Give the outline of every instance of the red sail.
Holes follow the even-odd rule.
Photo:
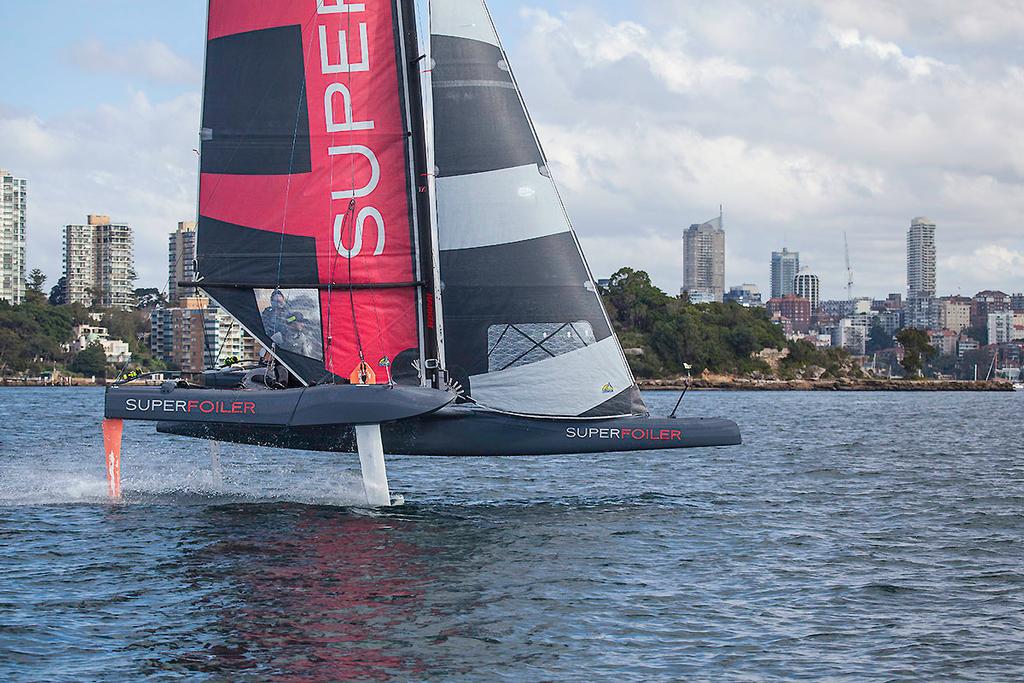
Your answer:
[[[254,3],[250,0],[210,0],[204,108],[198,261],[204,287],[308,384],[349,375],[364,359],[376,368],[381,359],[419,353],[418,275],[410,146],[399,4],[390,1],[294,0]],[[318,339],[311,341],[300,336],[319,326]]]

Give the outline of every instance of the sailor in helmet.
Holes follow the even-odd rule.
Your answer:
[[[264,331],[269,338],[274,339],[276,335],[286,333],[288,326],[288,319],[292,314],[286,298],[283,292],[279,289],[275,289],[270,298],[271,305],[264,310],[261,315]]]

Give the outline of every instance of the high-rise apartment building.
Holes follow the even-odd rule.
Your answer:
[[[85,224],[69,224],[64,227],[64,272],[67,303],[81,303],[87,306],[95,305],[125,309],[132,308],[134,304],[133,285],[135,277],[134,266],[134,242],[132,228],[126,224],[112,223],[108,215],[89,215]]]
[[[795,279],[800,270],[800,257],[799,252],[793,252],[784,247],[781,252],[773,252],[771,266],[771,298],[781,298],[795,293]]]
[[[177,306],[182,296],[194,296],[196,292],[192,289],[180,291],[177,283],[183,281],[190,282],[195,280],[196,242],[196,222],[192,221],[178,222],[177,230],[169,234],[168,265],[168,278],[167,299],[170,306]]]
[[[258,345],[226,310],[202,296],[182,297],[176,307],[154,309],[150,314],[151,329],[150,348],[154,356],[185,372],[201,372],[205,369],[221,366],[228,358],[236,358],[243,361],[254,361],[258,359]]]
[[[907,234],[907,267],[908,289],[909,298],[930,298],[936,295],[936,246],[935,241],[936,227],[935,223],[925,217],[915,217]]]
[[[702,224],[693,224],[683,235],[683,292],[689,294],[692,299],[722,302],[725,291],[725,235],[722,218],[720,217]]]
[[[820,302],[820,280],[818,276],[805,268],[798,273],[794,279],[794,294],[799,297],[806,299],[810,302],[812,314],[818,309]]]
[[[26,198],[27,182],[4,170],[0,170],[0,301],[6,301],[14,306],[24,300],[26,279],[25,256],[26,226]]]

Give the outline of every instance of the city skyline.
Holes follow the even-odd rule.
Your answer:
[[[661,0],[628,7],[605,1],[545,0],[537,3],[495,2],[491,5],[549,155],[552,168],[594,273],[609,273],[624,265],[643,268],[665,292],[678,289],[678,215],[702,215],[711,197],[730,206],[729,284],[755,281],[767,292],[763,255],[782,244],[796,245],[821,278],[823,299],[845,297],[842,232],[849,232],[857,295],[903,290],[906,217],[927,214],[942,224],[938,246],[943,291],[969,293],[987,288],[1024,289],[1024,237],[1018,227],[1024,210],[1019,91],[1024,84],[1024,61],[1014,46],[1024,20],[977,7],[899,7],[869,2],[870,11],[854,12],[844,3],[783,4],[777,12],[748,1],[713,7],[682,6]],[[139,285],[162,287],[165,232],[182,220],[194,220],[204,2],[192,0],[166,7],[111,0],[105,10],[70,5],[55,21],[44,4],[7,3],[0,10],[0,25],[49,28],[4,36],[0,57],[34,64],[34,69],[0,73],[0,165],[30,182],[34,209],[29,211],[27,269],[40,268],[53,280],[60,274],[59,226],[89,212],[109,212],[137,228]],[[728,38],[756,29],[758,44]],[[594,88],[594,84],[616,82],[621,88]],[[51,87],[32,87],[41,78]]]

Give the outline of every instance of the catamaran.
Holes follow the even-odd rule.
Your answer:
[[[123,420],[156,421],[160,432],[228,442],[359,454],[368,506],[392,504],[383,454],[439,456],[511,456],[611,452],[736,445],[741,442],[738,426],[728,419],[652,417],[647,410],[600,297],[484,0],[431,0],[429,40],[420,45],[414,0],[274,0],[210,0],[202,114],[196,276],[181,286],[199,289],[228,311],[267,351],[264,364],[208,370],[196,381],[168,381],[158,388],[124,381],[106,390],[104,430],[111,495],[120,496],[120,448]]]

